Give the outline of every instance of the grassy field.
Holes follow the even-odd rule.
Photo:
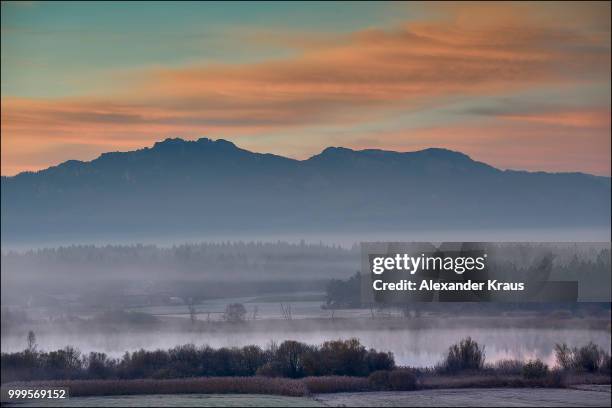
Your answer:
[[[198,406],[255,407],[260,406],[277,407],[368,406],[497,406],[515,406],[519,407],[542,406],[568,407],[575,406],[600,407],[610,406],[610,386],[599,386],[582,389],[543,389],[539,388],[521,389],[506,388],[478,389],[426,390],[407,392],[380,392],[323,394],[310,397],[287,397],[268,395],[204,395],[200,394],[188,395],[124,396],[96,397],[76,397],[63,402],[49,401],[41,403],[19,403],[22,407],[35,406],[94,407],[103,406],[107,407],[166,406]]]
[[[316,400],[326,406],[402,406],[406,407],[471,406],[504,407],[510,406],[523,407],[540,407],[544,406],[567,407],[610,407],[610,386],[606,388],[594,390],[525,388],[517,389],[510,388],[496,389],[479,389],[425,390],[410,392],[341,393],[316,396]]]
[[[256,407],[260,406],[273,407],[320,407],[326,405],[314,399],[306,397],[288,397],[272,395],[225,395],[203,394],[196,394],[192,395],[149,395],[127,396],[87,397],[75,397],[62,402],[57,401],[27,402],[17,404],[13,406],[27,407],[31,406],[52,407],[137,407],[143,406],[154,407],[213,407],[217,406],[234,407]]]

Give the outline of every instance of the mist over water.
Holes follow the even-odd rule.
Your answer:
[[[322,239],[311,238],[281,241],[222,240],[175,244],[92,246],[88,245],[28,251],[2,252],[2,352],[16,352],[25,349],[28,330],[34,330],[39,350],[56,350],[71,345],[85,354],[96,350],[118,358],[127,351],[165,349],[184,344],[207,345],[215,348],[254,345],[263,347],[286,340],[295,340],[310,344],[320,344],[328,340],[356,338],[366,347],[394,353],[396,364],[421,367],[436,365],[451,345],[468,336],[485,346],[487,363],[504,359],[540,359],[554,366],[554,343],[567,343],[571,348],[592,342],[610,352],[610,326],[601,322],[610,317],[609,306],[596,316],[589,315],[589,310],[533,310],[522,316],[510,308],[481,304],[481,309],[469,316],[453,313],[454,304],[445,304],[440,312],[413,318],[404,318],[396,312],[395,316],[375,317],[370,308],[342,307],[335,309],[326,306],[326,288],[331,279],[346,280],[360,268],[360,250],[353,238],[336,235]],[[477,232],[449,233],[371,234],[362,236],[364,240],[463,240],[520,241],[529,236],[564,241],[597,240],[602,233],[593,230],[557,235],[558,231],[517,231],[482,233]],[[247,310],[246,322],[233,326],[223,323],[225,306],[233,303],[243,304]],[[191,324],[187,305],[192,299],[196,322]],[[282,304],[292,306],[289,320],[282,312]],[[143,321],[120,320],[134,315]]]
[[[295,340],[311,344],[320,344],[327,340],[358,338],[366,347],[393,352],[397,364],[421,367],[434,365],[440,361],[450,345],[469,336],[485,346],[487,363],[505,359],[518,359],[525,360],[539,358],[551,365],[555,365],[553,351],[555,343],[565,342],[569,345],[584,345],[591,341],[610,352],[610,332],[602,330],[517,328],[505,329],[470,328],[453,329],[437,328],[432,329],[398,330],[344,329],[333,330],[312,327],[307,330],[285,331],[274,329],[274,325],[270,325],[267,330],[255,332],[247,331],[233,331],[229,334],[222,332],[158,332],[118,331],[91,333],[65,331],[61,332],[39,332],[38,338],[41,349],[54,350],[70,345],[77,347],[81,352],[100,351],[114,357],[119,357],[126,351],[132,351],[140,349],[165,349],[184,344],[208,345],[214,348],[225,347],[239,347],[252,344],[265,347],[272,341],[279,343],[285,340]],[[21,336],[14,335],[3,337],[2,352],[23,351],[25,343],[25,333]]]

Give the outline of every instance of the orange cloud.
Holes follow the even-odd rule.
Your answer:
[[[430,147],[442,147],[463,152],[475,159],[503,169],[516,169],[536,171],[571,172],[578,171],[601,175],[610,175],[611,169],[610,155],[611,145],[609,112],[606,121],[600,111],[571,113],[567,112],[538,116],[534,115],[525,120],[517,117],[502,123],[488,121],[476,124],[464,124],[449,126],[437,126],[390,132],[377,132],[360,135],[352,147],[358,149],[377,147],[402,151],[418,150]],[[553,123],[548,121],[559,117],[564,118]],[[596,121],[578,119],[596,117]]]
[[[566,126],[587,129],[600,129],[605,130],[610,128],[610,110],[598,109],[590,111],[566,111],[526,114],[500,115],[501,118],[516,121],[520,121],[530,123],[535,123],[556,126]]]
[[[137,147],[168,136],[193,137],[208,135],[230,138],[264,134],[290,138],[294,130],[316,125],[354,127],[382,119],[391,110],[410,110],[444,103],[448,97],[493,95],[546,86],[598,83],[609,84],[610,60],[610,39],[598,30],[585,30],[583,26],[568,25],[564,19],[549,21],[537,13],[528,18],[523,14],[527,5],[506,4],[474,9],[472,5],[443,4],[435,6],[447,14],[430,21],[413,22],[391,30],[370,29],[326,41],[295,41],[306,45],[294,57],[257,63],[191,66],[179,68],[153,68],[135,72],[123,79],[105,95],[50,99],[2,98],[2,174],[11,174],[19,169],[44,167],[70,157],[51,147],[63,144],[93,147],[82,151],[92,152]],[[602,120],[600,112],[591,117],[589,112],[569,114],[561,118],[544,115],[500,115],[504,120],[541,125],[565,122],[570,126],[587,127]],[[437,145],[444,135],[432,133],[428,145]],[[311,144],[324,147],[325,138],[313,135]],[[30,151],[32,160],[25,160]],[[45,158],[41,153],[52,152]]]

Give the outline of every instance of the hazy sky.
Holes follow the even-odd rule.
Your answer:
[[[2,175],[43,168],[71,159],[91,160],[103,152],[139,148],[168,137],[228,139],[247,149],[305,158],[329,146],[410,150],[431,147],[451,147],[497,167],[553,171],[581,171],[610,176],[610,3],[596,3],[362,3],[278,3],[114,2],[110,3],[14,2],[3,1],[1,27]]]

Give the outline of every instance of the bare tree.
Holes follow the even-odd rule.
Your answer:
[[[190,319],[191,323],[194,324],[197,320],[197,311],[195,306],[196,302],[196,300],[192,297],[188,297],[183,299],[184,302],[187,306]]]
[[[36,340],[36,336],[34,332],[35,331],[30,330],[28,333],[27,338],[27,351],[31,353],[35,352],[37,347]]]

